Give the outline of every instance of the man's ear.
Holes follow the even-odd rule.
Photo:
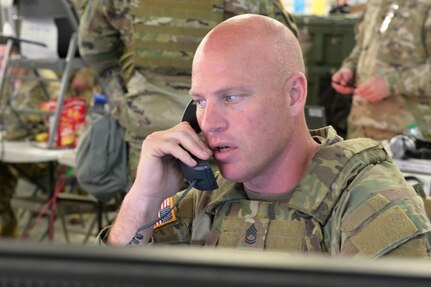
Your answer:
[[[299,72],[295,72],[289,77],[287,87],[290,98],[290,105],[293,110],[303,110],[305,105],[307,93],[307,81],[304,75],[305,74],[303,74]]]

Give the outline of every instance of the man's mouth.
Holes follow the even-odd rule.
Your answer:
[[[215,149],[216,152],[225,152],[231,149],[229,146],[217,146]]]

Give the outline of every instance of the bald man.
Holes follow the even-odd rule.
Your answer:
[[[206,35],[197,50],[193,62],[191,96],[196,106],[196,116],[205,141],[194,131],[188,122],[183,122],[170,129],[153,133],[143,142],[136,180],[124,200],[115,222],[101,233],[101,239],[105,244],[117,245],[159,243],[178,243],[239,248],[263,249],[290,252],[317,252],[347,256],[360,255],[375,258],[387,255],[417,257],[429,256],[430,245],[428,237],[431,225],[425,213],[422,200],[409,185],[378,142],[368,139],[342,140],[331,127],[309,131],[305,121],[304,113],[307,91],[307,81],[304,75],[304,65],[299,44],[292,32],[279,22],[264,16],[246,14],[234,17],[221,23]],[[216,173],[217,189],[213,191],[201,191],[193,187],[189,193],[177,193],[184,179],[178,166],[178,160],[189,166],[195,166],[197,162],[190,154],[204,161],[213,155],[221,172]],[[159,213],[167,216],[158,221]]]

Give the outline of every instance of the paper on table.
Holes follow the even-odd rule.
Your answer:
[[[20,37],[26,40],[31,40],[40,42],[46,45],[46,47],[41,46],[27,43],[21,43],[21,51],[22,55],[29,59],[57,59],[59,58],[57,50],[58,42],[58,30],[53,19],[23,19],[21,23]]]

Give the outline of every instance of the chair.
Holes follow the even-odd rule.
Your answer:
[[[65,236],[68,243],[69,241],[65,219],[65,215],[72,214],[94,213],[95,215],[86,233],[83,243],[87,242],[97,222],[97,230],[100,231],[106,224],[110,224],[111,220],[107,217],[109,212],[116,212],[121,204],[124,193],[122,192],[117,192],[113,197],[106,201],[99,200],[94,196],[89,193],[87,195],[83,195],[74,193],[59,193],[57,201],[57,211],[62,221],[63,230],[65,231]],[[62,152],[58,157],[58,162],[63,166],[74,168],[75,166],[75,157],[76,149],[72,150],[67,150]],[[72,174],[67,177],[76,184],[75,187],[78,186],[75,175]]]
[[[37,213],[45,203],[49,201],[50,197],[54,194],[55,186],[55,174],[57,159],[61,151],[57,149],[48,149],[38,146],[34,143],[26,141],[3,141],[0,135],[1,146],[0,144],[0,159],[2,162],[14,164],[27,163],[48,163],[48,173],[46,178],[38,178],[36,179],[26,176],[26,170],[18,170],[20,177],[26,179],[35,185],[36,187],[35,191],[28,195],[23,196],[15,195],[11,203],[12,207],[28,211],[32,213]],[[26,224],[29,225],[30,221]]]
[[[76,180],[73,175],[67,175],[65,166],[64,165],[57,176],[55,184],[54,194],[49,197],[45,194],[19,195],[15,195],[12,199],[11,205],[15,208],[22,209],[30,213],[30,217],[24,227],[21,236],[24,239],[28,238],[33,229],[45,215],[48,217],[48,227],[39,240],[43,240],[47,235],[51,241],[54,240],[54,223],[57,218],[60,218],[64,237],[67,243],[71,243],[69,235],[68,225],[66,219],[68,215],[76,214],[80,215],[89,214],[93,214],[94,216],[85,232],[85,237],[82,242],[83,244],[87,242],[90,237],[93,233],[96,223],[98,228],[96,233],[101,230],[103,226],[109,224],[111,221],[108,216],[108,212],[112,212],[117,211],[122,199],[120,193],[106,202],[99,201],[93,196],[89,194],[78,194],[76,187]],[[70,191],[66,192],[66,187],[70,187]]]
[[[84,195],[69,193],[61,193],[58,198],[56,211],[61,220],[66,242],[70,242],[66,219],[66,216],[72,214],[93,214],[95,215],[85,233],[85,236],[82,242],[83,244],[87,242],[90,237],[93,233],[95,227],[97,227],[97,233],[106,225],[111,224],[112,220],[108,216],[108,212],[117,212],[122,198],[113,198],[107,202],[102,202],[90,195]]]

